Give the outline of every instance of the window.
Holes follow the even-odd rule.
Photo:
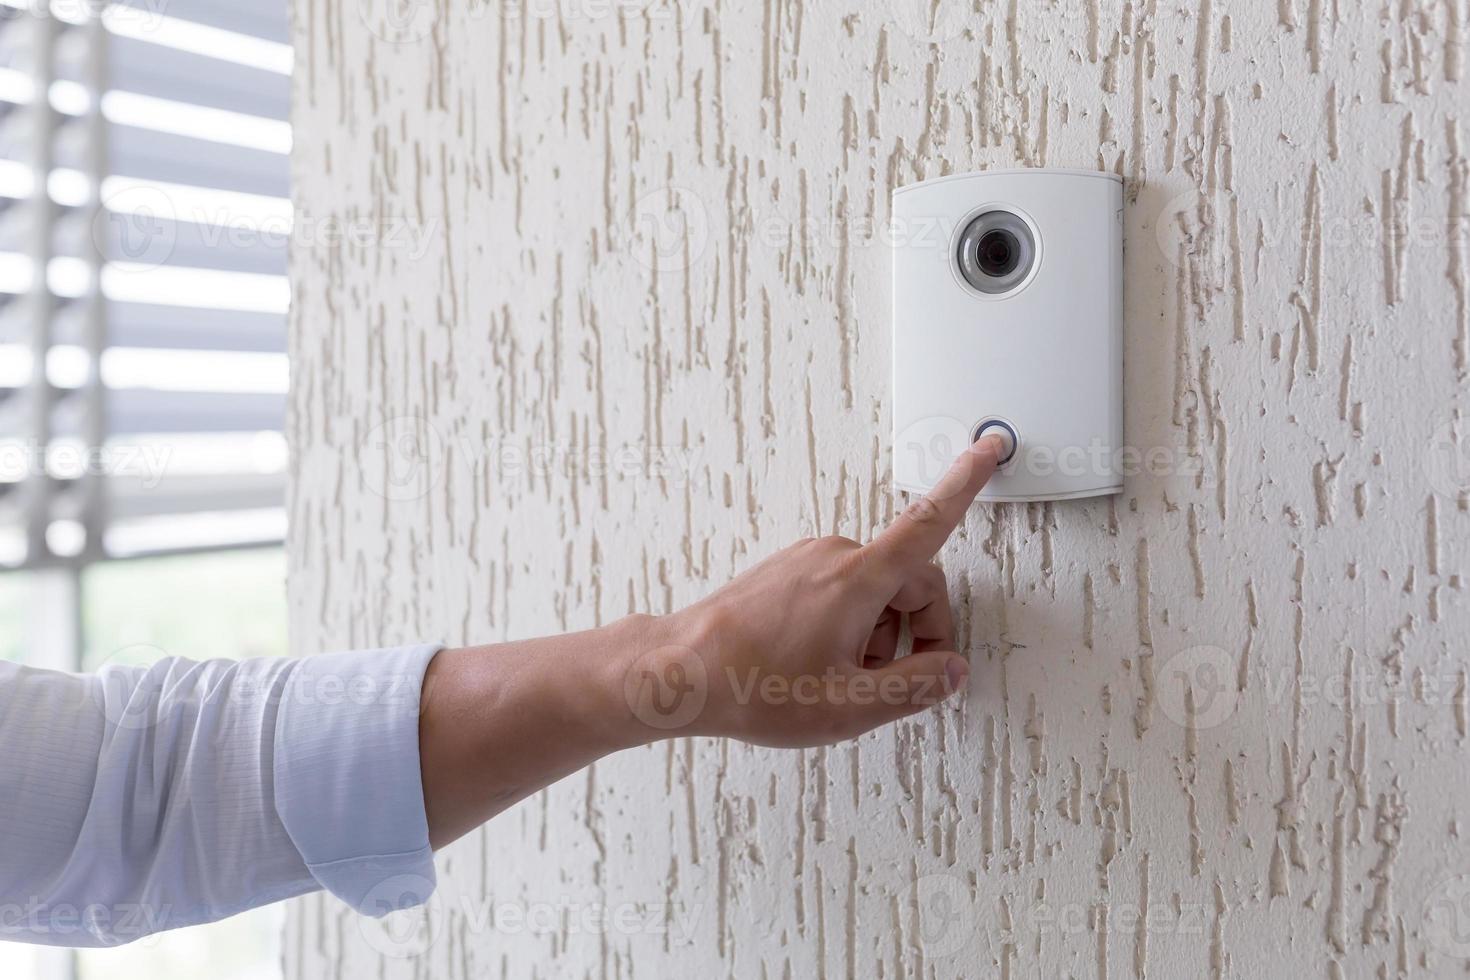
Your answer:
[[[210,0],[100,4],[87,0],[0,0],[0,234],[0,567],[40,567],[280,541],[284,528],[286,354],[287,248],[293,220],[288,195],[290,49],[284,0],[246,5]]]
[[[285,555],[282,548],[257,549],[93,564],[82,576],[84,667],[92,671],[107,662],[146,663],[169,654],[197,658],[285,655],[286,647]],[[203,971],[213,980],[280,980],[283,905],[250,911],[222,922],[160,934],[119,949],[81,950],[79,956],[78,980],[195,980]]]
[[[105,562],[89,566],[76,582],[83,642],[82,665],[90,671],[108,662],[141,663],[172,654],[196,658],[285,655],[286,645],[285,554],[280,547]],[[218,923],[160,934],[122,948],[74,951],[0,943],[0,977],[22,980],[59,980],[74,975],[83,980],[193,980],[206,962],[211,980],[279,980],[284,907],[261,908]],[[0,574],[0,656],[38,666],[55,666],[56,650],[48,637],[67,636],[67,625],[47,618],[68,615],[69,577],[51,572],[18,571]]]
[[[0,0],[0,658],[73,670],[173,654],[197,657],[278,656],[285,650],[284,536],[287,250],[293,219],[289,198],[289,96],[292,61],[285,0],[127,0]],[[117,949],[73,951],[0,943],[0,978],[166,980],[197,976],[206,954],[211,978],[273,980],[279,976],[282,911],[276,907]]]
[[[285,555],[280,547],[100,563],[87,568],[82,577],[84,654],[83,669],[93,671],[109,661],[149,662],[159,656],[178,655],[197,659],[283,656],[286,652]]]

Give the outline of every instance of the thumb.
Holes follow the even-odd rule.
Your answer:
[[[877,726],[897,720],[939,703],[966,687],[969,676],[969,665],[965,658],[952,651],[930,651],[909,654],[873,671],[879,696],[873,711],[872,725]]]

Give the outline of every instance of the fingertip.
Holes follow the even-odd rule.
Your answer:
[[[974,443],[956,457],[950,469],[927,496],[937,501],[947,501],[957,497],[964,497],[966,507],[990,479],[999,466],[999,460],[1006,449],[998,436],[987,435]],[[957,524],[960,515],[956,514],[955,519]]]
[[[952,695],[967,688],[970,674],[970,668],[967,660],[963,657],[956,653],[951,655],[945,663],[945,674],[948,693]]]
[[[1007,440],[1001,435],[993,433],[982,436],[972,444],[968,451],[973,455],[997,461],[1010,449]]]

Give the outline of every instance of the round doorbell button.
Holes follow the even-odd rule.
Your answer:
[[[995,435],[1001,437],[1005,446],[998,461],[1000,465],[1008,464],[1016,453],[1019,447],[1019,438],[1013,425],[1005,420],[997,418],[991,418],[982,421],[974,428],[972,442],[978,442],[981,437],[987,435]]]

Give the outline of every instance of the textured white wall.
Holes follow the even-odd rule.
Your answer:
[[[298,0],[295,192],[303,232],[294,254],[292,593],[297,651],[434,638],[476,642],[558,631],[681,606],[801,534],[870,535],[895,513],[889,476],[887,214],[891,187],[948,172],[1027,164],[1118,171],[1127,181],[1127,438],[1162,462],[1114,500],[976,509],[943,556],[976,672],[967,701],[834,749],[786,753],[681,739],[606,760],[525,803],[441,856],[445,884],[427,918],[384,933],[318,897],[295,907],[287,957],[292,977],[1375,977],[1463,975],[1470,967],[1466,671],[1467,456],[1457,451],[1467,396],[1467,0],[979,3],[961,5],[781,0],[534,0],[513,4]]]

